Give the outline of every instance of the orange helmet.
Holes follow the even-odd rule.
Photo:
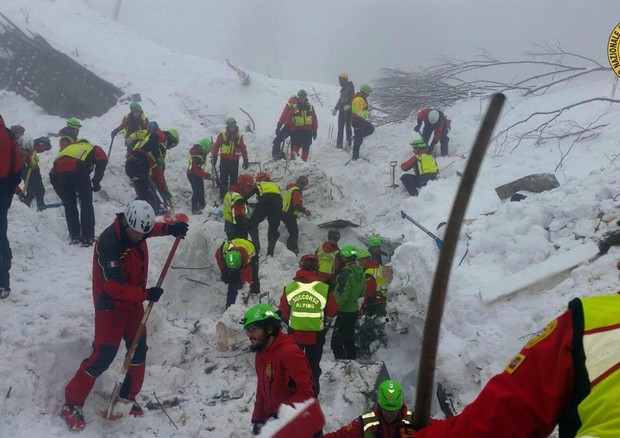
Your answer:
[[[239,185],[244,189],[247,190],[251,189],[254,184],[254,179],[250,174],[246,173],[243,173],[239,175],[238,180]]]
[[[257,176],[256,180],[259,182],[264,181],[272,181],[270,174],[266,172],[260,172]]]

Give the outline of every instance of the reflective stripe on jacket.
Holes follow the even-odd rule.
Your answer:
[[[287,190],[286,191],[283,197],[283,206],[282,211],[285,213],[290,213],[291,208],[293,207],[292,203],[293,193],[294,190],[300,191],[300,188],[298,186],[294,186]],[[299,210],[294,210],[292,213],[295,217],[299,217],[301,215],[301,211]]]
[[[268,181],[260,181],[256,183],[256,185],[258,189],[258,196],[261,196],[266,194],[273,193],[280,195],[281,191],[279,187],[276,183]]]
[[[227,192],[224,198],[223,203],[223,216],[224,220],[235,224],[237,223],[234,212],[234,207],[238,200],[245,200],[244,196],[232,190]],[[249,215],[249,210],[246,202],[245,205],[245,216]]]
[[[417,161],[418,169],[420,175],[427,174],[434,174],[438,173],[438,166],[435,159],[432,155],[428,154],[420,154]]]
[[[335,274],[336,270],[336,258],[339,252],[338,249],[332,252],[328,252],[324,251],[322,246],[317,249],[317,254],[319,265],[318,272],[325,273],[331,275]]]
[[[293,123],[296,127],[309,126],[313,126],[313,106],[308,102],[308,110],[300,109],[298,105],[295,105],[294,110],[293,119]]]
[[[378,437],[388,436],[390,435],[384,434],[378,435],[380,427],[380,422],[376,415],[374,411],[362,415],[363,434],[363,438],[374,438]],[[407,409],[405,417],[398,423],[403,424],[410,424],[412,420],[413,413]]]
[[[611,437],[620,436],[620,406],[617,402],[617,395],[620,390],[620,327],[618,315],[620,314],[620,300],[617,296],[600,296],[573,300],[568,306],[572,310],[574,335],[573,355],[576,359],[574,365],[575,374],[573,411],[578,417],[578,421],[573,417],[572,421],[560,421],[561,431],[568,430],[566,436],[588,436]],[[565,420],[570,416],[564,415]]]
[[[252,242],[242,238],[236,238],[224,243],[222,247],[222,253],[225,254],[229,250],[237,248],[243,248],[246,252],[248,256],[248,260],[246,264],[249,264],[251,260],[255,254],[255,247]]]
[[[285,288],[285,292],[287,300],[290,306],[290,312],[289,325],[293,330],[320,332],[324,327],[324,310],[327,304],[328,289],[328,285],[319,281],[314,281],[310,283],[303,283],[295,281],[288,284]]]
[[[93,145],[89,143],[85,142],[79,142],[77,143],[73,143],[69,145],[60,151],[56,159],[57,160],[61,158],[66,157],[74,158],[81,161],[85,161],[93,149]]]
[[[243,137],[241,134],[237,134],[236,139],[229,139],[226,130],[221,134],[223,140],[222,145],[220,150],[220,154],[234,155],[241,156],[241,150],[237,146]]]

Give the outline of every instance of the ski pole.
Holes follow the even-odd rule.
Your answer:
[[[443,245],[443,241],[442,240],[427,229],[418,222],[403,211],[401,209],[400,214],[401,212],[401,217],[410,221],[424,232],[430,237],[434,239],[439,250],[441,250]]]
[[[433,393],[436,362],[439,336],[449,277],[460,230],[475,181],[490,139],[500,114],[505,98],[503,94],[497,93],[492,98],[471,151],[453,206],[445,236],[446,244],[440,254],[438,263],[429,300],[423,334],[419,365],[414,416],[412,423],[414,429],[419,430],[428,424]]]

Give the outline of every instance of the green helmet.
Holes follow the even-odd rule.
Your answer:
[[[343,257],[348,258],[354,257],[357,255],[357,251],[358,251],[356,247],[352,245],[346,245],[341,249],[340,253],[341,253]]]
[[[357,259],[370,258],[370,254],[368,250],[364,249],[358,249],[356,253]]]
[[[403,393],[401,385],[396,380],[386,380],[379,384],[377,402],[380,407],[388,411],[396,411],[402,408],[403,404]]]
[[[427,149],[428,147],[424,140],[422,139],[415,139],[417,140],[413,140],[410,144],[414,149]]]
[[[368,84],[362,84],[360,88],[360,91],[363,93],[367,94],[371,94],[373,91],[370,85]]]
[[[252,324],[257,322],[264,321],[271,318],[277,321],[281,321],[280,317],[273,308],[273,307],[266,303],[261,303],[251,307],[246,313],[243,322],[244,329],[246,329]]]
[[[372,247],[376,247],[381,246],[382,242],[380,238],[376,236],[372,236],[369,240],[369,246]]]
[[[306,90],[302,89],[300,89],[297,94],[297,97],[300,98],[307,98],[307,94]]]
[[[234,270],[238,269],[242,263],[242,257],[239,251],[235,249],[230,249],[225,254],[225,263],[228,268]]]
[[[175,129],[168,129],[167,131],[170,135],[176,142],[178,144],[180,138],[179,135],[178,131]]]
[[[70,118],[66,120],[66,125],[71,128],[78,129],[82,126],[79,120],[75,118]]]
[[[131,102],[129,106],[131,112],[132,111],[140,111],[142,110],[141,105],[137,102]]]
[[[234,117],[228,117],[226,120],[226,126],[235,125],[238,123]]]
[[[207,153],[211,151],[213,146],[212,141],[208,138],[202,138],[199,143],[198,143],[201,148]]]

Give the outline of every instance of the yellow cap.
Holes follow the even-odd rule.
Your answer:
[[[338,78],[341,78],[348,79],[348,73],[344,72],[343,72],[338,75]]]

